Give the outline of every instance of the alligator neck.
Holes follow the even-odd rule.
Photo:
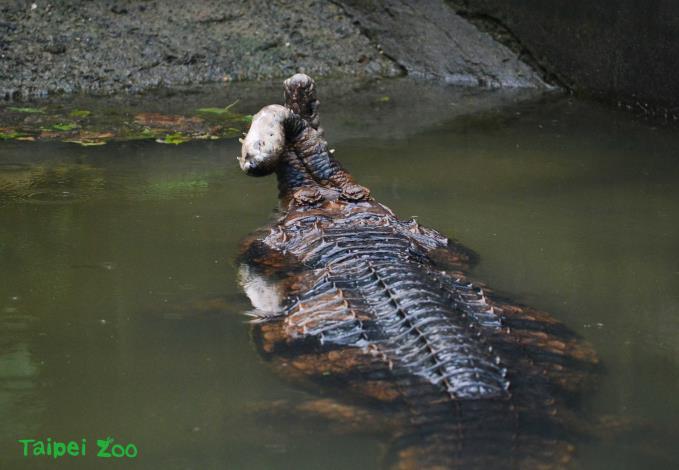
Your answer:
[[[278,183],[279,199],[282,207],[286,207],[297,190],[304,188],[311,188],[317,185],[312,176],[292,148],[286,148],[281,158],[281,162],[276,171]]]
[[[303,188],[320,190],[324,187],[334,186],[339,181],[345,182],[352,180],[346,174],[338,162],[330,153],[327,142],[322,136],[320,131],[316,129],[302,117],[291,111],[283,122],[287,145],[276,171],[278,181],[279,199],[285,207],[295,192]]]
[[[305,188],[317,188],[318,184],[315,180],[312,173],[299,156],[300,148],[308,146],[310,142],[317,142],[322,140],[315,129],[301,116],[289,110],[282,124],[285,135],[286,145],[276,169],[276,173],[278,182],[279,200],[282,206],[286,207],[296,191]]]
[[[303,188],[308,188],[308,196],[296,198],[305,204],[318,202],[323,189],[339,192],[344,199],[356,201],[370,199],[370,191],[354,182],[352,177],[345,171],[334,157],[320,131],[303,117],[315,117],[306,115],[302,116],[285,107],[278,105],[271,105],[262,109],[253,119],[253,123],[244,140],[240,160],[243,170],[254,176],[266,175],[274,171],[278,174],[280,194],[282,202]]]

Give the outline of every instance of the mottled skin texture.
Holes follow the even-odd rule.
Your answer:
[[[285,107],[305,120],[311,128],[316,131],[319,138],[301,138],[300,142],[305,148],[295,149],[295,155],[303,157],[304,167],[321,186],[331,186],[340,190],[345,199],[357,201],[370,199],[370,190],[356,183],[353,179],[332,156],[333,150],[327,148],[327,143],[322,137],[324,132],[320,126],[319,110],[320,102],[317,97],[315,83],[310,77],[304,74],[297,74],[284,81],[284,93]],[[301,202],[314,202],[319,200],[320,196],[315,184],[306,184],[298,196]],[[294,165],[294,155],[291,155],[289,162]]]
[[[391,444],[384,464],[394,468],[556,468],[569,466],[582,429],[571,411],[597,363],[596,354],[572,332],[545,313],[501,299],[486,288],[469,282],[464,273],[473,257],[469,251],[435,231],[401,219],[371,197],[369,191],[356,183],[334,158],[320,130],[315,86],[309,77],[297,75],[285,82],[286,107],[271,105],[254,116],[252,128],[244,140],[240,164],[249,175],[278,174],[281,214],[275,223],[252,236],[243,244],[241,282],[255,308],[254,340],[264,357],[287,378],[325,388],[332,399],[279,407],[278,412],[295,416],[318,417],[342,423],[349,429],[372,429],[388,435]]]

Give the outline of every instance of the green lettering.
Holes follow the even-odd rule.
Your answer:
[[[34,457],[35,456],[42,456],[46,455],[45,448],[45,444],[41,441],[35,441],[33,445],[33,449],[32,449]]]
[[[112,446],[112,452],[113,457],[120,458],[124,456],[125,455],[125,451],[122,445],[116,444]]]
[[[18,440],[19,443],[23,444],[23,456],[26,457],[28,456],[28,445],[35,441],[32,439],[21,439],[23,440]]]
[[[138,454],[138,450],[136,446],[131,443],[126,446],[126,456],[130,458],[136,458]]]
[[[98,451],[97,457],[102,458],[110,458],[111,456],[110,451],[109,453],[108,448],[113,441],[114,439],[108,436],[106,440],[97,439],[97,444],[99,448],[99,453]]]
[[[78,443],[74,441],[70,441],[67,446],[67,451],[69,456],[78,456],[79,454],[79,448]]]
[[[66,455],[66,444],[62,442],[54,442],[53,447],[53,458],[57,459],[58,458],[63,456]]]
[[[81,447],[82,452],[82,456],[85,456],[86,454],[86,440],[84,437],[82,440],[82,449]]]

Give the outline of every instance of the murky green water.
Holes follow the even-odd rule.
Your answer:
[[[379,436],[352,434],[337,436],[324,426],[262,419],[271,401],[303,399],[314,391],[299,390],[271,371],[258,357],[241,314],[251,307],[237,285],[235,260],[240,239],[267,222],[275,202],[275,180],[246,178],[236,166],[237,140],[168,146],[142,142],[83,148],[70,144],[0,143],[0,468],[99,467],[94,440],[111,435],[120,443],[136,443],[140,456],[119,466],[180,469],[377,468],[383,446]],[[481,261],[472,274],[517,300],[549,311],[593,343],[607,369],[600,385],[581,405],[584,411],[629,422],[602,431],[610,438],[578,446],[582,468],[668,468],[679,464],[679,406],[679,130],[653,126],[629,115],[560,97],[517,103],[519,96],[467,92],[399,82],[360,87],[342,102],[346,89],[321,83],[324,128],[341,161],[381,200],[403,217],[418,215],[420,222],[456,237],[480,254]],[[54,460],[23,459],[17,439],[49,437],[61,440],[88,438],[88,457]],[[220,90],[222,103],[246,95],[241,109],[248,112],[279,98],[278,85]],[[169,109],[208,104],[216,97],[193,95],[167,99]],[[204,299],[219,298],[225,307],[207,308]]]

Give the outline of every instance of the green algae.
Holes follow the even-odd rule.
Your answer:
[[[42,108],[26,107],[8,107],[7,109],[14,112],[28,114],[44,114],[45,112],[46,111]]]
[[[192,140],[192,138],[183,133],[179,132],[175,132],[156,139],[156,142],[164,144],[179,145],[188,142]]]
[[[126,141],[147,140],[165,144],[177,145],[193,140],[211,140],[237,137],[243,133],[252,116],[233,112],[232,108],[237,101],[223,108],[202,108],[191,114],[138,113],[134,115],[124,112],[90,111],[77,108],[69,109],[65,107],[43,108],[9,108],[0,109],[0,140],[52,141],[57,140],[87,146],[102,145],[109,141]],[[24,112],[25,117],[19,116],[17,109],[32,110]]]
[[[51,126],[52,129],[58,131],[65,131],[63,132],[71,131],[78,128],[79,127],[77,124],[73,123],[58,123]]]
[[[15,131],[7,131],[5,132],[0,132],[0,140],[13,140],[26,135],[23,134]]]
[[[69,113],[69,116],[77,118],[85,118],[91,115],[91,111],[87,110],[75,109]]]
[[[240,100],[236,100],[223,108],[213,107],[196,108],[196,113],[209,119],[213,119],[217,118],[221,120],[226,120],[237,123],[252,123],[252,115],[248,114],[243,114],[235,112],[233,108]]]

